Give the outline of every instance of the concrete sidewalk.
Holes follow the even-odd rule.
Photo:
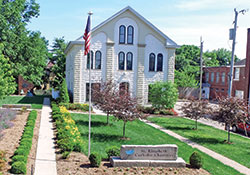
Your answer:
[[[250,175],[250,169],[230,159],[215,152],[200,145],[194,142],[173,132],[155,124],[147,120],[141,120],[145,123],[168,134],[169,135],[174,137],[180,140],[181,141],[186,143],[194,148],[196,148],[214,158],[220,161],[224,164],[229,166],[235,169],[241,173],[248,175]]]
[[[53,132],[53,128],[51,114],[52,110],[50,106],[50,99],[48,98],[44,98],[43,106],[41,115],[41,119],[39,133],[37,149],[35,164],[35,175],[57,175],[56,160],[55,150],[55,146],[53,138],[54,138]]]

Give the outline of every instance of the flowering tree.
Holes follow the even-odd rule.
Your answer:
[[[94,87],[93,90],[93,97],[96,107],[101,110],[107,113],[107,124],[109,124],[109,116],[114,110],[115,97],[116,95],[115,84],[111,81],[107,81],[109,82],[102,82],[100,87]]]
[[[215,110],[213,118],[219,122],[225,123],[226,127],[227,125],[228,134],[228,138],[227,142],[230,143],[230,126],[239,122],[246,122],[248,119],[248,106],[245,100],[234,97],[230,97],[232,98],[218,98],[218,102],[219,108]]]
[[[116,109],[113,112],[114,116],[119,120],[122,120],[124,124],[123,125],[123,139],[125,139],[125,130],[127,122],[137,120],[135,119],[142,118],[143,116],[141,112],[140,112],[138,108],[137,99],[133,97],[131,97],[130,93],[125,90],[122,92],[116,92],[117,94],[115,97],[114,109]]]
[[[111,114],[119,120],[121,120],[124,122],[123,129],[123,138],[125,138],[125,131],[126,125],[128,121],[132,121],[141,117],[142,117],[142,113],[138,110],[137,99],[133,97],[132,98],[129,92],[128,92],[126,88],[118,89],[116,84],[111,81],[107,81],[109,82],[102,82],[100,88],[93,88],[93,98],[97,108],[98,108],[107,113],[107,124],[109,124],[109,115]]]
[[[207,114],[209,114],[209,111],[211,111],[211,109],[208,104],[208,101],[206,100],[198,100],[192,99],[189,103],[185,103],[185,104],[182,108],[183,112],[186,118],[187,117],[193,119],[195,119],[196,122],[195,127],[196,131],[198,127],[197,128],[198,123],[197,125],[197,120],[203,117]]]

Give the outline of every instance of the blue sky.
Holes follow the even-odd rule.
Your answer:
[[[40,15],[38,18],[32,19],[30,24],[28,26],[29,29],[41,32],[52,45],[54,38],[64,36],[65,40],[68,41],[75,40],[84,33],[88,11],[93,11],[92,22],[92,28],[111,16],[115,13],[129,5],[130,6],[153,24],[164,33],[180,45],[185,44],[193,44],[198,46],[200,41],[200,36],[202,36],[204,43],[204,50],[211,50],[219,48],[225,48],[231,50],[232,42],[228,40],[229,31],[228,33],[229,28],[233,28],[234,12],[234,7],[238,10],[246,9],[250,9],[250,0],[71,0],[36,0],[40,5]],[[246,46],[247,28],[250,28],[250,10],[244,15],[240,14],[238,18],[237,40],[236,51],[236,55],[243,59],[246,55]]]

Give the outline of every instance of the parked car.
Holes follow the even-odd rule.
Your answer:
[[[250,120],[244,123],[242,122],[241,122],[237,124],[232,125],[232,131],[235,132],[239,132],[240,131],[245,133],[245,129],[247,132],[249,136],[250,134]],[[245,127],[244,125],[245,124]]]

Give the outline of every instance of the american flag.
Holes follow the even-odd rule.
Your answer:
[[[87,55],[89,53],[90,47],[90,39],[91,35],[90,26],[90,15],[89,15],[87,20],[87,24],[85,30],[85,32],[83,38],[85,41],[85,48],[84,55]]]

